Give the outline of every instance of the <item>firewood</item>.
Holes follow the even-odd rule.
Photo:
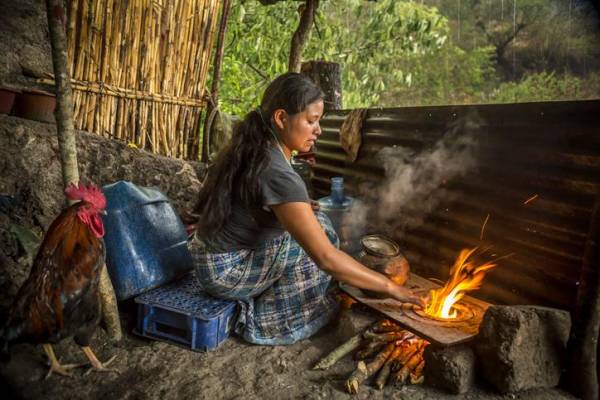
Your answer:
[[[369,340],[371,341],[366,341],[363,347],[355,353],[354,358],[356,360],[363,360],[371,357],[379,352],[388,342],[373,340]]]
[[[400,331],[390,332],[383,333],[380,334],[368,331],[363,334],[364,338],[378,341],[383,342],[390,342],[394,341],[403,340],[415,335],[405,330]]]
[[[424,380],[423,369],[425,365],[425,360],[422,360],[417,366],[410,374],[410,380],[411,384],[421,384]]]
[[[342,358],[360,346],[362,340],[362,334],[359,333],[348,340],[328,354],[328,355],[320,360],[312,369],[315,370],[323,370],[327,369],[333,365]]]
[[[413,355],[419,351],[422,345],[423,341],[421,340],[410,340],[403,342],[401,346],[402,350],[398,356],[393,362],[391,366],[392,372],[396,372],[400,370],[410,359]]]
[[[359,361],[355,370],[350,377],[346,382],[346,388],[349,394],[354,394],[358,393],[359,386],[362,381],[366,379],[367,375],[367,367],[364,361]]]
[[[346,383],[346,387],[349,393],[353,394],[357,393],[361,383],[379,371],[395,348],[395,343],[389,343],[370,363],[366,364],[362,361],[359,361],[356,369],[349,378]]]
[[[374,385],[380,391],[386,384],[391,373],[391,368],[394,362],[399,356],[403,350],[402,344],[397,342],[394,349],[379,372],[376,378]]]
[[[410,374],[423,360],[423,354],[422,350],[417,351],[407,362],[392,378],[392,383],[395,385],[400,386],[404,385],[407,379]]]

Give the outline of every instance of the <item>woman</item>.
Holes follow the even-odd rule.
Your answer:
[[[308,152],[321,133],[319,121],[323,114],[323,95],[320,89],[305,76],[295,73],[286,73],[275,79],[266,89],[260,106],[246,115],[235,129],[231,143],[220,154],[200,194],[198,203],[199,227],[190,245],[195,262],[198,281],[206,291],[217,297],[237,300],[241,307],[234,330],[249,342],[260,344],[290,344],[310,336],[331,320],[338,308],[329,292],[331,277],[359,288],[377,291],[404,302],[421,303],[408,289],[398,286],[384,276],[364,266],[337,248],[340,241],[325,214],[313,212],[305,185],[290,165],[292,151]]]

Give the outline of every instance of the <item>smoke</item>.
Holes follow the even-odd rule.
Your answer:
[[[365,201],[359,202],[352,210],[349,223],[354,231],[377,231],[389,235],[401,233],[410,228],[419,226],[428,215],[444,200],[449,200],[449,195],[445,187],[447,182],[465,175],[475,164],[476,141],[471,131],[477,125],[473,117],[460,120],[438,141],[423,151],[417,153],[413,149],[397,146],[384,148],[376,155],[385,172],[385,178],[380,184],[366,183],[358,187],[359,197]]]

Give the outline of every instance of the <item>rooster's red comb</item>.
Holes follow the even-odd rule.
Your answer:
[[[98,187],[93,184],[87,186],[81,183],[77,185],[71,184],[64,190],[66,195],[69,200],[81,200],[90,203],[95,207],[99,209],[104,209],[106,206],[106,199],[102,192]]]

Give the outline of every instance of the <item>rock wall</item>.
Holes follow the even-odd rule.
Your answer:
[[[63,206],[62,175],[56,129],[56,125],[37,122],[4,115],[0,115],[0,185],[0,193],[15,196],[25,196],[24,201],[38,210],[33,214],[36,224],[43,228],[47,227]],[[122,142],[79,131],[77,138],[79,170],[81,181],[103,185],[120,180],[127,180],[140,185],[158,187],[169,197],[184,220],[189,219],[189,213],[193,208],[200,186],[198,175],[204,174],[204,168],[201,164],[159,156],[135,148],[131,148]]]
[[[44,0],[15,0],[13,1],[0,1],[0,85],[6,85],[20,89],[29,88],[42,88],[34,79],[52,71],[51,50],[49,39],[45,4]]]
[[[55,125],[33,121],[0,114],[0,292],[11,297],[27,274],[30,262],[20,244],[16,242],[11,226],[15,224],[22,226],[38,235],[42,234],[64,206],[64,200],[59,148]],[[107,139],[94,134],[78,131],[77,136],[78,157],[80,178],[83,182],[104,185],[120,180],[127,180],[139,185],[157,187],[169,197],[184,222],[192,220],[190,213],[194,207],[205,171],[203,164],[168,158],[129,147],[123,142]],[[7,302],[6,298],[0,298],[0,304]]]

